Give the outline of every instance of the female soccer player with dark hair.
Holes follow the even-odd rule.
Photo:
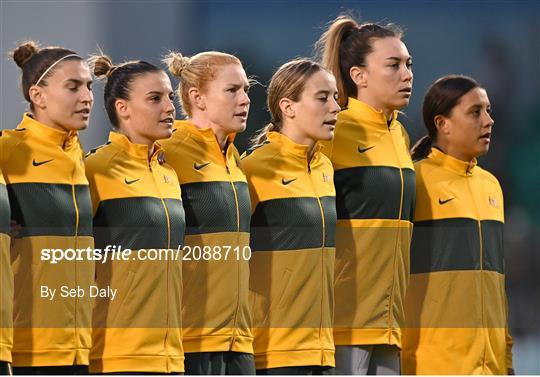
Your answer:
[[[321,151],[320,140],[331,140],[339,109],[336,84],[333,75],[317,63],[304,59],[289,61],[279,68],[273,76],[268,87],[268,108],[273,119],[254,139],[254,148],[241,160],[249,182],[253,212],[251,222],[251,244],[254,253],[250,265],[250,287],[253,305],[254,348],[257,374],[333,374],[334,356],[333,328],[335,237],[336,213],[332,163]]]
[[[488,153],[494,124],[489,99],[485,89],[472,79],[464,76],[445,76],[436,81],[427,92],[423,105],[423,120],[429,134],[416,144],[412,151],[417,176],[417,196],[414,217],[414,230],[411,248],[411,276],[406,303],[407,326],[404,335],[402,358],[403,371],[407,374],[513,374],[511,349],[512,343],[507,326],[508,311],[505,290],[503,239],[504,207],[502,190],[496,178],[477,165],[477,157]]]
[[[211,51],[198,54],[189,58],[173,52],[166,60],[171,73],[180,80],[178,91],[183,112],[189,119],[175,122],[173,137],[163,143],[172,167],[176,170],[182,189],[182,195],[186,216],[186,232],[183,267],[184,291],[182,310],[184,330],[183,336],[186,355],[186,374],[255,374],[251,328],[251,317],[248,300],[249,284],[249,240],[250,200],[245,176],[240,166],[239,154],[233,143],[235,134],[245,131],[250,101],[247,93],[250,83],[239,59],[226,53]]]
[[[168,76],[162,69],[143,61],[134,61],[116,65],[105,55],[91,57],[90,64],[97,78],[105,78],[104,99],[105,107],[114,131],[110,133],[108,142],[90,153],[86,158],[87,174],[90,184],[94,216],[93,224],[97,248],[104,250],[109,245],[135,251],[127,260],[112,259],[96,265],[96,284],[103,289],[117,289],[117,297],[113,300],[108,297],[97,297],[93,315],[93,342],[90,357],[90,371],[101,373],[150,373],[177,374],[184,371],[184,358],[182,346],[180,313],[182,292],[181,257],[176,251],[183,242],[185,222],[178,179],[173,169],[167,164],[164,152],[157,141],[171,136],[175,113],[173,101],[174,93]],[[160,250],[160,255],[152,254],[152,250]]]
[[[413,166],[408,150],[409,139],[405,129],[398,120],[399,111],[408,105],[412,87],[411,57],[401,38],[403,33],[391,25],[383,26],[371,23],[357,24],[351,17],[341,16],[334,21],[318,42],[323,51],[323,63],[336,77],[340,105],[344,108],[338,117],[334,140],[323,150],[331,158],[335,171],[336,202],[338,219],[336,238],[335,302],[336,306],[334,338],[336,346],[336,374],[399,374],[399,350],[401,346],[401,329],[404,323],[403,303],[409,274],[409,251],[415,193],[415,178]]]
[[[5,178],[12,218],[21,228],[19,233],[13,240],[11,251],[11,263],[14,275],[14,342],[12,351],[14,374],[74,374],[87,372],[89,350],[91,343],[91,310],[92,300],[88,297],[61,297],[61,286],[75,288],[79,286],[88,287],[94,280],[94,262],[87,260],[61,260],[54,264],[41,259],[41,251],[48,249],[84,249],[93,247],[91,202],[78,132],[88,126],[90,111],[93,105],[92,78],[86,62],[73,51],[58,47],[39,48],[34,42],[25,42],[15,49],[11,55],[22,71],[22,89],[24,97],[30,104],[30,109],[16,129],[2,131],[0,166]]]

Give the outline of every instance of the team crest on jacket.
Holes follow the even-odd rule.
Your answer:
[[[496,208],[498,208],[497,202],[496,199],[490,196],[489,195],[488,200],[490,205]]]
[[[170,176],[164,175],[163,178],[164,178],[164,182],[168,184],[172,184],[172,180]]]
[[[325,172],[322,173],[323,182],[330,182],[330,176]]]

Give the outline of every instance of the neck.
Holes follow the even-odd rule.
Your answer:
[[[211,122],[205,117],[203,117],[195,113],[191,119],[190,119],[193,124],[199,129],[205,129],[210,128],[213,132],[218,143],[221,149],[224,150],[227,145],[229,134],[217,125]]]
[[[155,140],[152,140],[138,134],[132,131],[130,128],[126,127],[119,127],[118,132],[124,135],[129,139],[131,143],[137,144],[146,145],[148,149],[148,155],[149,159],[153,154],[155,147]]]
[[[357,99],[365,103],[377,111],[382,112],[387,120],[387,121],[390,120],[392,116],[395,109],[388,109],[381,105],[379,101],[377,101],[370,96],[363,93],[359,92],[357,96]]]
[[[454,158],[468,163],[472,162],[475,158],[474,156],[471,156],[458,150],[457,149],[452,147],[449,143],[446,143],[442,140],[432,146],[436,147],[442,151],[446,154]]]
[[[59,124],[55,122],[49,117],[48,118],[47,114],[38,110],[32,113],[31,113],[33,118],[40,123],[46,126],[59,131],[66,132],[72,132],[72,130],[67,130]],[[75,132],[74,129],[73,132]]]
[[[291,125],[284,121],[282,128],[281,133],[297,144],[309,146],[308,153],[308,160],[310,161],[313,155],[315,145],[316,145],[317,141],[299,131],[299,126]]]

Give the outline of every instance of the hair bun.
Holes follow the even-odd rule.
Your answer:
[[[180,77],[183,71],[188,67],[190,60],[188,57],[184,57],[181,53],[177,52],[170,52],[163,60],[164,63],[167,64],[170,73],[176,77]]]
[[[39,52],[39,48],[37,43],[33,41],[26,41],[13,50],[10,55],[16,63],[18,67],[22,68],[30,59],[33,55]]]
[[[113,63],[111,59],[106,55],[103,54],[99,55],[92,55],[88,61],[91,70],[96,77],[100,79],[102,78],[109,77],[112,72],[116,67]]]

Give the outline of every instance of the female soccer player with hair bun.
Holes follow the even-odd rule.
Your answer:
[[[35,42],[25,42],[15,49],[11,56],[22,71],[21,85],[24,97],[31,107],[15,130],[3,130],[0,145],[0,167],[5,179],[12,219],[20,226],[20,233],[12,240],[11,261],[14,277],[14,299],[13,312],[14,338],[12,355],[15,374],[72,374],[87,373],[89,350],[91,343],[91,319],[92,301],[90,297],[61,296],[61,287],[87,287],[92,284],[94,275],[94,262],[87,260],[62,260],[54,264],[41,258],[42,250],[59,249],[64,250],[93,248],[91,203],[78,131],[87,128],[93,103],[92,78],[86,62],[75,52],[61,47],[40,48]]]
[[[248,91],[250,83],[239,59],[226,53],[209,51],[187,58],[178,53],[172,53],[165,59],[171,73],[179,79],[178,95],[183,112],[187,119],[175,122],[173,137],[163,143],[172,167],[176,170],[182,189],[182,197],[186,214],[186,232],[183,269],[184,291],[182,310],[184,330],[184,347],[186,354],[186,374],[255,374],[254,368],[250,310],[248,301],[249,283],[249,242],[250,200],[246,178],[240,166],[239,154],[233,143],[235,134],[245,130],[250,102]]]
[[[97,249],[105,250],[108,245],[134,251],[127,260],[109,258],[107,262],[96,264],[96,284],[101,289],[117,289],[117,297],[113,300],[109,297],[97,297],[93,313],[93,342],[90,357],[90,372],[95,373],[145,373],[178,374],[184,371],[184,360],[180,311],[182,295],[181,254],[176,252],[183,243],[185,224],[179,183],[175,172],[166,162],[166,156],[158,141],[171,137],[175,113],[173,101],[174,93],[168,76],[162,69],[143,61],[133,61],[115,65],[105,54],[91,57],[90,64],[96,76],[105,80],[104,103],[113,129],[106,144],[92,151],[86,158],[88,180],[90,184],[94,217],[93,222]],[[156,254],[151,250],[159,250],[160,254]]]
[[[258,374],[332,374],[335,365],[333,336],[335,235],[336,213],[332,163],[322,152],[319,141],[332,139],[339,109],[336,85],[333,75],[318,64],[305,58],[287,62],[275,72],[268,86],[268,108],[273,120],[254,139],[254,146],[241,161],[249,182],[253,212],[251,222],[251,243],[254,253],[250,264],[251,270],[250,287],[253,305],[255,360]]]
[[[394,26],[371,23],[359,24],[347,15],[335,19],[318,42],[323,51],[322,62],[336,77],[340,105],[344,108],[338,117],[334,140],[323,150],[331,158],[335,171],[336,202],[338,219],[336,236],[335,315],[336,374],[399,374],[399,351],[401,347],[404,321],[404,300],[409,274],[409,251],[415,194],[415,173],[408,150],[409,138],[398,118],[401,109],[408,105],[413,81],[411,56],[402,40],[402,32]]]
[[[406,304],[407,325],[404,335],[402,358],[404,374],[451,374],[460,375],[483,374],[513,374],[511,349],[512,342],[507,325],[508,312],[505,288],[503,236],[504,216],[503,194],[498,181],[494,176],[477,165],[477,158],[488,152],[493,131],[490,102],[486,90],[470,77],[453,75],[440,78],[428,90],[423,101],[423,118],[428,134],[417,143],[412,151],[417,176],[417,196],[414,217],[414,230],[411,248],[411,275]]]

